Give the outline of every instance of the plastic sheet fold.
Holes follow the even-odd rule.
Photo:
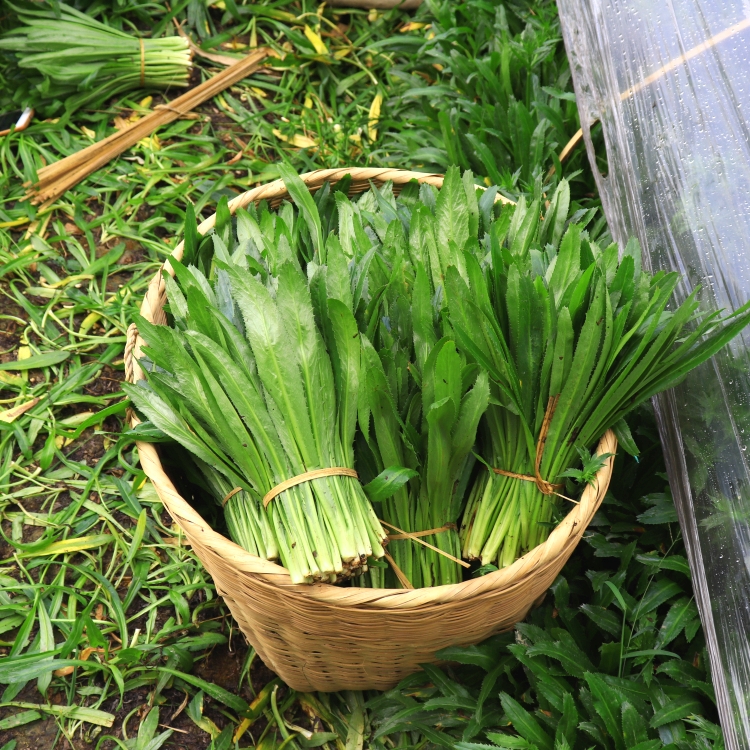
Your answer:
[[[678,270],[685,278],[677,293],[680,302],[697,288],[702,310],[736,309],[750,299],[750,2],[723,2],[712,0],[559,0],[565,43],[570,58],[584,136],[592,165],[596,165],[590,127],[600,120],[607,151],[608,175],[596,175],[613,238],[623,246],[633,234],[642,243],[644,264],[652,270]],[[750,384],[749,330],[714,359],[692,373],[682,385],[657,399],[655,405],[673,493],[690,560],[695,591],[708,642],[712,672],[727,749],[750,748]]]

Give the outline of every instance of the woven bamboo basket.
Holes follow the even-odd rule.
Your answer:
[[[458,584],[411,590],[390,590],[332,586],[327,584],[293,585],[284,567],[254,556],[212,529],[177,490],[162,466],[155,444],[137,442],[143,472],[151,479],[159,497],[216,583],[217,588],[249,642],[269,667],[295,690],[388,689],[427,662],[435,662],[437,650],[450,646],[475,644],[492,635],[513,628],[544,595],[575,548],[604,497],[611,477],[613,458],[609,458],[592,485],[586,487],[581,498],[546,541],[505,569]],[[350,195],[368,190],[370,181],[378,185],[392,180],[395,193],[413,178],[440,188],[443,176],[398,170],[354,169],[320,170],[301,176],[312,192],[327,182],[335,183],[349,173],[352,177]],[[165,285],[160,271],[152,279],[141,307],[142,316],[155,324],[165,324]],[[288,194],[280,179],[240,195],[229,203],[231,211],[264,199],[276,207]],[[133,383],[143,376],[137,361],[142,343],[135,326],[130,326],[125,353],[126,380]],[[598,454],[615,453],[618,441],[610,430],[599,443]],[[202,234],[214,226],[214,215],[199,225]],[[171,254],[177,259],[182,258],[182,243]],[[131,413],[131,425],[137,424],[138,418]]]

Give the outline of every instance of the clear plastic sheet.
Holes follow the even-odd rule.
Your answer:
[[[701,284],[700,299],[704,310],[735,309],[750,299],[750,1],[690,0],[559,0],[566,47],[570,58],[584,136],[592,165],[596,163],[589,130],[596,119],[601,120],[610,174],[598,177],[600,192],[614,238],[623,245],[634,234],[642,243],[644,262],[652,270],[680,270],[685,280],[678,293],[680,300]],[[727,748],[750,748],[750,468],[747,461],[750,442],[750,330],[714,359],[692,374],[682,386],[660,397],[655,404],[673,492],[688,549],[696,596],[707,637],[713,676]]]

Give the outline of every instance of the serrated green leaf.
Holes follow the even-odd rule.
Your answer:
[[[306,185],[292,168],[285,164],[279,164],[278,167],[280,175],[290,195],[299,209],[308,227],[310,234],[313,239],[313,248],[319,254],[321,263],[326,263],[325,252],[325,243],[318,209]]]
[[[512,723],[515,730],[529,743],[537,746],[542,750],[553,750],[554,743],[552,739],[531,714],[527,711],[516,701],[506,693],[501,693],[500,697],[503,709]]]
[[[653,717],[650,722],[651,727],[656,728],[687,717],[693,714],[701,714],[703,710],[701,703],[691,696],[686,694],[686,696],[669,700],[665,705],[655,712]]]
[[[621,716],[623,733],[626,749],[648,740],[648,725],[645,719],[630,702],[624,701],[621,707]]]

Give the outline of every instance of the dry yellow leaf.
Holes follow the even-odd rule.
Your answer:
[[[87,126],[81,126],[81,130],[85,135],[93,140],[97,137],[95,131],[91,130],[92,129],[85,127]]]
[[[149,136],[138,141],[138,145],[145,149],[153,151],[159,151],[161,148],[161,144],[157,134],[153,132],[153,134]]]
[[[33,355],[29,346],[20,346],[17,351],[17,360],[23,360],[28,359]]]
[[[323,55],[329,55],[329,51],[322,38],[307,25],[304,25],[304,33],[306,37],[311,43],[318,54]]]
[[[87,419],[96,413],[92,411],[83,411],[66,418],[59,420],[58,424],[67,428],[74,428],[76,427]]]
[[[107,545],[113,540],[113,536],[108,534],[100,534],[98,535],[92,535],[55,542],[44,548],[45,555],[62,554],[72,553]]]
[[[291,137],[288,137],[282,134],[280,130],[274,129],[273,134],[281,140],[297,148],[317,148],[317,141],[309,137],[302,134],[296,134]]]
[[[369,111],[368,122],[368,138],[371,143],[374,143],[377,139],[378,130],[377,129],[378,122],[380,118],[380,114],[383,97],[381,93],[378,93],[374,98]]]
[[[139,106],[146,109],[150,108],[151,105],[153,101],[153,97],[150,95],[148,95],[139,102]]]
[[[79,660],[86,661],[92,653],[106,654],[106,650],[102,648],[86,647],[80,652]],[[54,676],[66,676],[72,674],[74,670],[74,666],[67,666],[54,671]]]
[[[225,99],[221,94],[217,94],[215,98],[219,103],[222,107],[233,114],[236,114],[235,110],[229,105]]]
[[[19,226],[30,222],[29,218],[23,218],[10,221],[0,222],[0,228],[7,228]]]
[[[404,33],[407,32],[419,30],[430,25],[426,23],[414,22],[409,22],[400,28],[400,32]]]
[[[39,402],[39,398],[33,398],[32,400],[6,410],[0,413],[0,421],[10,424],[16,419],[31,409]]]

